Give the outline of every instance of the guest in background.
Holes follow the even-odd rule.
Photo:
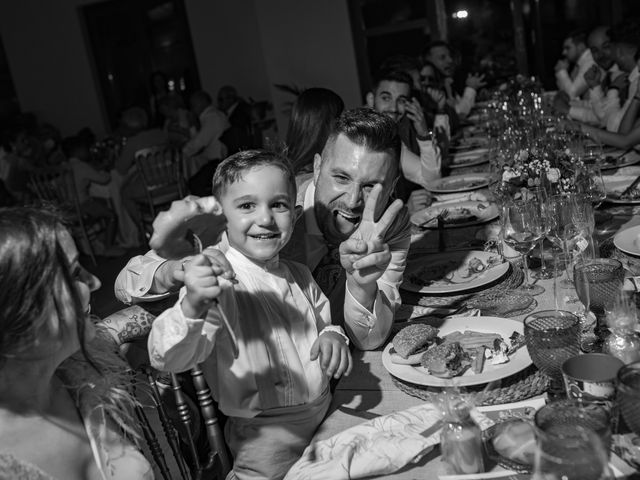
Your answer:
[[[252,116],[251,107],[245,100],[238,96],[236,89],[232,86],[224,86],[220,88],[217,96],[218,108],[226,115],[230,125],[223,133],[221,140],[227,147],[227,154],[230,155],[242,150],[247,150],[253,147],[252,122]]]
[[[460,118],[465,118],[469,113],[475,102],[477,91],[486,85],[483,75],[468,74],[465,83],[465,88],[462,95],[457,94],[453,88],[454,75],[456,66],[451,53],[451,49],[448,43],[443,41],[434,41],[427,45],[423,51],[423,59],[436,67],[443,81],[442,87],[446,94],[447,102],[453,107]]]
[[[313,166],[314,156],[322,151],[333,125],[344,109],[344,103],[340,96],[333,91],[325,88],[309,88],[301,93],[296,100],[292,108],[286,138],[287,157],[290,159],[299,183],[310,178],[313,173]]]
[[[125,250],[113,247],[117,231],[117,218],[115,212],[110,208],[106,199],[91,196],[90,191],[91,184],[106,185],[111,181],[111,176],[108,172],[99,170],[93,165],[89,146],[82,137],[72,137],[63,141],[63,147],[73,174],[76,189],[81,212],[84,217],[103,220],[106,226],[103,242],[103,248],[96,248],[96,253],[105,256],[117,256],[123,254]]]
[[[596,64],[587,45],[587,36],[585,31],[575,31],[567,35],[563,43],[562,56],[555,65],[555,73],[558,90],[567,94],[570,99],[579,98],[586,94],[588,90],[588,86],[584,76],[587,71]]]
[[[115,163],[115,168],[119,174],[125,178],[131,174],[135,166],[135,153],[141,149],[159,145],[165,145],[167,142],[167,137],[164,131],[158,128],[148,128],[148,116],[144,109],[138,107],[134,107],[124,111],[121,120],[124,129],[127,133],[125,145]]]
[[[230,125],[224,113],[219,110],[213,105],[211,97],[204,90],[191,94],[190,103],[191,110],[198,119],[200,125],[198,129],[192,129],[192,137],[183,148],[185,167],[189,181],[189,188],[192,193],[199,196],[205,196],[210,194],[211,184],[211,179],[219,162],[226,157],[227,147],[221,142],[221,136]]]

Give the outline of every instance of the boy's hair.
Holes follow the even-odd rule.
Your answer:
[[[248,150],[239,152],[228,157],[220,163],[213,176],[212,189],[212,193],[218,200],[223,195],[228,186],[240,180],[246,172],[256,167],[267,166],[272,166],[281,170],[284,174],[292,190],[292,195],[295,200],[297,190],[294,172],[289,160],[285,157],[277,153],[264,150]]]

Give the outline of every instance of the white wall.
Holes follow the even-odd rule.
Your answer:
[[[346,0],[255,0],[265,62],[281,136],[285,135],[288,118],[284,111],[287,103],[292,101],[293,97],[276,89],[273,84],[291,84],[301,87],[323,87],[332,89],[342,97],[347,108],[361,106],[362,99],[359,87],[357,69]]]
[[[274,101],[281,135],[285,134],[288,117],[284,114],[285,105],[294,98],[275,89],[274,84],[281,83],[307,87],[317,86],[334,89],[343,98],[347,107],[359,106],[361,101],[346,0],[184,0],[186,7],[202,87],[215,96],[219,87],[225,84],[235,85],[242,96]],[[92,3],[96,0],[1,0],[0,5],[0,29],[21,109],[35,113],[43,120],[58,126],[64,135],[72,134],[87,125],[99,135],[107,133],[107,122],[103,116],[98,84],[92,73],[89,48],[83,35],[78,7]]]

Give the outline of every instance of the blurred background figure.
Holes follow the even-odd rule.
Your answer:
[[[241,150],[247,150],[254,147],[252,139],[252,116],[251,107],[245,100],[238,96],[236,89],[232,86],[224,86],[220,88],[217,98],[218,109],[226,115],[230,125],[224,132],[221,138],[222,143],[226,146],[228,155],[234,154]]]

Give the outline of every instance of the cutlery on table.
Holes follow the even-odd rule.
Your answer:
[[[449,209],[444,208],[437,217],[438,241],[438,250],[442,253],[445,249],[445,241],[444,222],[447,217],[449,213]]]

